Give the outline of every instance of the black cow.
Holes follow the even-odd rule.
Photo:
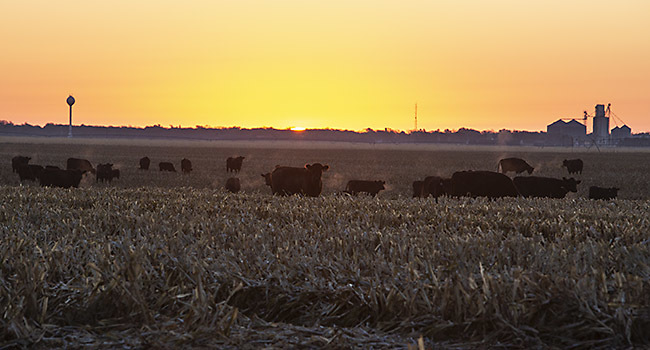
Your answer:
[[[345,192],[350,194],[355,195],[361,192],[370,194],[373,197],[377,195],[380,191],[385,189],[385,181],[381,181],[357,180],[351,180],[347,183]]]
[[[145,156],[146,157],[141,158],[139,162],[140,168],[138,169],[143,170],[149,170],[150,163],[150,159],[149,158]]]
[[[498,166],[501,170],[501,173],[506,173],[512,171],[516,172],[518,174],[523,173],[521,172],[527,171],[529,175],[533,172],[534,168],[530,166],[527,162],[522,159],[518,158],[506,158],[500,160]]]
[[[113,170],[115,169],[112,169],[113,164],[111,163],[107,163],[105,164],[98,164],[96,171],[96,182],[102,181],[103,182],[108,181],[109,183],[112,181],[113,175]]]
[[[301,194],[314,197],[319,196],[322,190],[322,182],[321,177],[323,172],[328,170],[330,166],[317,163],[312,164],[306,164],[304,168],[290,167],[276,167],[271,174],[271,185],[273,194],[284,195]]]
[[[226,162],[226,166],[227,172],[239,172],[241,169],[242,164],[245,157],[241,156],[239,156],[234,158],[232,157],[228,157]]]
[[[427,176],[424,180],[422,185],[420,197],[427,197],[430,195],[435,198],[439,197],[443,195],[451,195],[452,189],[451,183],[451,179],[442,178],[437,176]]]
[[[41,165],[25,164],[20,164],[17,170],[19,177],[21,182],[27,180],[36,181],[44,169]]]
[[[451,180],[452,196],[469,196],[473,197],[482,196],[491,198],[512,197],[517,197],[519,193],[512,180],[507,176],[500,173],[488,171],[462,171],[453,173]]]
[[[12,170],[14,173],[18,172],[19,167],[22,165],[28,165],[29,161],[31,157],[20,156],[16,156],[12,158]]]
[[[170,162],[160,162],[159,165],[159,171],[165,171],[176,172],[174,165]]]
[[[413,181],[412,185],[413,191],[413,198],[422,197],[423,195],[423,191],[424,181],[416,180],[417,181]]]
[[[229,191],[233,193],[235,193],[239,192],[241,188],[240,181],[238,178],[234,178],[232,177],[227,179],[225,186],[225,188]]]
[[[590,186],[589,191],[589,198],[598,200],[599,199],[606,200],[615,199],[620,189],[616,187],[606,188],[595,186]]]
[[[74,170],[50,169],[44,169],[39,178],[40,186],[49,186],[67,188],[74,187],[78,187],[83,175],[83,171],[78,169]]]
[[[84,173],[89,171],[95,175],[96,171],[92,166],[92,165],[88,160],[84,159],[72,158],[68,158],[66,164],[66,170],[81,170],[83,174]]]
[[[271,175],[270,171],[269,173],[261,174],[261,175],[265,180],[265,185],[272,187]]]
[[[569,174],[581,174],[583,169],[583,161],[580,159],[572,159],[568,160],[564,159],[563,162],[562,166],[567,168]]]
[[[529,177],[516,177],[512,180],[522,196],[527,197],[564,198],[568,192],[577,192],[577,185],[582,182],[573,178],[564,178],[560,179],[544,177],[531,176]]]
[[[184,157],[181,161],[181,169],[183,173],[190,173],[192,170],[192,164],[190,160],[185,158]]]

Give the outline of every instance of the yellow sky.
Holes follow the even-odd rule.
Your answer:
[[[3,2],[0,8],[0,119],[30,124],[67,123],[68,109],[65,100],[70,93],[77,99],[73,112],[76,125],[196,125],[288,128],[293,126],[360,130],[364,128],[412,130],[414,102],[418,103],[419,127],[429,130],[466,127],[484,130],[541,130],[560,117],[581,117],[583,109],[593,114],[595,103],[612,103],[612,110],[636,132],[650,131],[650,0],[598,1],[537,0],[409,1],[313,0],[145,1],[23,1]]]

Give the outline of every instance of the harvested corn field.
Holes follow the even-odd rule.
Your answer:
[[[581,199],[561,201],[514,199],[491,201],[482,199],[382,200],[336,196],[309,198],[235,194],[187,188],[167,189],[65,189],[1,187],[0,219],[3,238],[0,247],[2,282],[0,293],[4,345],[173,347],[178,346],[262,347],[311,346],[382,348],[415,346],[421,335],[426,347],[538,346],[542,345],[590,348],[647,344],[650,324],[649,207],[646,201],[618,201],[604,205]]]
[[[585,172],[578,176],[584,183],[621,186],[619,200],[588,200],[585,186],[563,199],[410,198],[410,182],[428,175],[449,176],[454,170],[491,169],[505,153],[479,150],[331,149],[171,147],[154,147],[95,144],[10,144],[0,149],[0,297],[0,347],[59,348],[292,348],[523,348],[538,347],[605,348],[649,345],[650,311],[650,197],[647,180],[648,153],[584,153]],[[45,188],[28,181],[21,183],[11,171],[11,155],[30,155],[33,163],[61,165],[69,155],[90,159],[94,165],[111,161],[120,167],[122,176],[108,185],[86,175],[78,189]],[[279,164],[298,165],[319,160],[332,168],[323,175],[323,194],[317,198],[272,196],[261,175]],[[560,163],[577,155],[540,151],[516,153],[528,160],[542,175],[565,177]],[[192,159],[194,171],[187,175],[138,170],[138,159],[147,154],[153,161]],[[351,177],[386,180],[387,189],[375,197],[338,194]],[[246,155],[240,174],[242,191],[233,195],[224,189],[227,156]]]

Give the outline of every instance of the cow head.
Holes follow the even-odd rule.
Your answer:
[[[320,178],[321,174],[329,169],[329,165],[323,165],[319,163],[315,163],[311,165],[306,163],[305,168],[307,169],[313,174],[318,176]]]
[[[564,177],[563,178],[563,187],[567,190],[571,192],[577,192],[577,185],[581,183],[581,180],[575,180],[574,178],[570,178],[568,179]]]
[[[265,174],[261,174],[261,175],[265,180],[265,184],[269,186],[272,186],[271,177],[271,173],[267,173]]]

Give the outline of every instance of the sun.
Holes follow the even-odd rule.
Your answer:
[[[295,131],[304,131],[307,129],[304,127],[291,127],[290,130]]]

